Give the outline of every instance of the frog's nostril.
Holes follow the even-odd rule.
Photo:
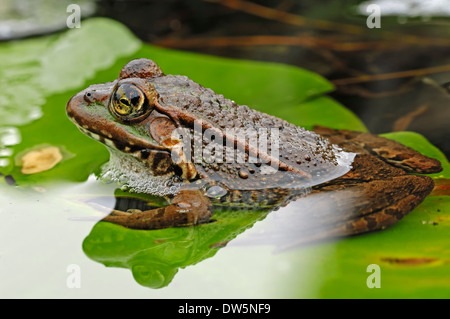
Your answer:
[[[88,91],[85,93],[84,94],[84,100],[89,103],[95,102],[94,101],[94,94],[93,96],[92,92]]]
[[[109,91],[103,90],[91,89],[89,89],[85,91],[83,98],[85,102],[89,103],[102,102],[106,101],[109,97]]]
[[[89,103],[95,102],[94,101],[94,95],[91,91],[87,91],[84,95],[84,100]]]

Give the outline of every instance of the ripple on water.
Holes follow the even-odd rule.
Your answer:
[[[13,151],[9,147],[21,143],[21,137],[20,133],[18,129],[14,127],[0,127],[0,167],[7,167],[10,163],[9,157],[12,155]]]

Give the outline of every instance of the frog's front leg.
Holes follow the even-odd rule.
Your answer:
[[[200,190],[182,190],[171,199],[168,206],[153,209],[144,211],[135,210],[134,212],[130,211],[126,212],[118,211],[114,211],[102,220],[110,222],[134,229],[158,229],[170,227],[187,226],[203,223],[208,221],[212,215],[212,206],[210,201]]]

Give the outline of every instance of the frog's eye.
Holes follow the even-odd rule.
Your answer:
[[[112,113],[121,120],[128,121],[139,119],[144,115],[148,114],[151,109],[148,102],[147,98],[142,90],[137,86],[133,84],[128,83],[124,83],[116,87],[113,92],[111,96],[110,107]]]

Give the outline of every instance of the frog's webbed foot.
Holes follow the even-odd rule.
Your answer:
[[[316,239],[354,235],[386,228],[396,223],[403,217],[420,204],[433,189],[434,181],[428,176],[410,175],[406,172],[427,173],[434,173],[442,170],[440,162],[401,144],[372,134],[318,127],[315,131],[347,151],[358,153],[352,165],[352,169],[344,176],[315,187],[313,192],[326,192],[335,202],[335,212],[328,216],[329,220],[325,222],[327,231]]]
[[[359,132],[344,130],[337,130],[318,126],[313,130],[317,133],[328,138],[331,142],[339,145],[345,150],[359,153],[362,151],[374,155],[388,163],[405,171],[426,174],[440,172],[442,169],[441,163],[437,160],[426,156],[400,143],[374,134]]]
[[[187,226],[203,223],[208,221],[212,215],[212,207],[209,199],[197,190],[182,190],[171,199],[168,206],[143,211],[131,209],[126,212],[113,210],[110,215],[106,216],[103,220],[124,226],[128,228],[137,229],[158,229],[170,227]]]

